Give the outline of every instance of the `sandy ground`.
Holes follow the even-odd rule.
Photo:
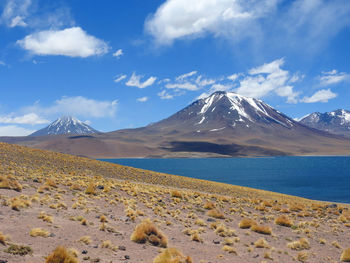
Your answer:
[[[130,239],[135,227],[149,217],[156,228],[168,238],[167,246],[176,248],[195,262],[311,262],[317,263],[328,262],[339,262],[343,250],[350,247],[350,214],[347,206],[325,204],[302,199],[266,198],[247,197],[213,194],[206,192],[106,178],[101,174],[93,174],[83,169],[81,173],[72,171],[58,172],[54,169],[50,172],[44,167],[51,166],[47,161],[26,163],[18,151],[15,158],[9,154],[0,161],[0,184],[6,180],[8,175],[19,183],[22,189],[0,189],[0,232],[7,237],[3,245],[0,238],[0,262],[30,262],[34,263],[45,262],[45,258],[59,245],[76,249],[79,262],[152,262],[163,249],[149,243],[136,243]],[[255,232],[253,228],[242,229],[238,226],[242,219],[253,219],[256,225],[269,227],[272,233],[264,234]],[[15,255],[5,252],[12,244],[29,246],[33,252],[26,255]],[[48,231],[47,237],[32,237],[29,232],[34,228],[41,228]],[[278,225],[275,221],[282,214],[292,221],[289,226]],[[297,250],[292,248],[290,243],[305,238],[307,245]],[[213,207],[222,213],[221,219],[208,215]],[[47,222],[38,217],[41,212],[52,217],[52,222]],[[263,248],[257,247],[256,241],[263,238],[266,242]],[[79,241],[84,236],[90,237],[92,243],[86,244]],[[105,216],[107,220],[102,229],[101,215]],[[111,241],[110,247],[103,247],[103,241]],[[92,194],[87,189],[92,189]]]

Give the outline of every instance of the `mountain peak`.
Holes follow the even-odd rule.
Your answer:
[[[97,133],[99,132],[78,119],[72,116],[62,116],[54,121],[49,125],[46,127],[31,134],[30,136],[56,135],[70,134],[75,135],[79,135]]]

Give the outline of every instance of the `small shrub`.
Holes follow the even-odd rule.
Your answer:
[[[28,254],[32,254],[33,252],[32,248],[28,246],[19,245],[15,244],[11,244],[6,250],[4,250],[5,253],[9,253],[10,254],[23,256]]]
[[[294,222],[287,216],[286,215],[282,215],[278,217],[277,217],[275,221],[275,224],[282,226],[289,227],[293,226]]]
[[[214,209],[209,210],[207,214],[208,216],[219,219],[223,219],[225,218],[224,214],[220,211],[218,209],[214,208]]]
[[[237,253],[234,247],[230,247],[232,246],[225,245],[222,249],[222,250],[227,252],[231,254],[236,254],[237,256]]]
[[[256,248],[269,248],[269,244],[268,243],[264,238],[261,238],[254,243],[254,244]]]
[[[350,248],[348,248],[344,250],[341,255],[340,260],[343,262],[350,262]]]
[[[153,263],[193,263],[191,257],[187,256],[187,257],[183,255],[180,251],[175,248],[166,248],[168,249],[164,249],[161,254],[158,255],[153,261]]]
[[[297,257],[298,261],[303,262],[303,263],[307,261],[308,257],[308,253],[306,252],[299,252]]]
[[[9,238],[1,232],[0,233],[0,244],[6,245],[6,240]]]
[[[82,236],[79,240],[79,242],[81,242],[85,244],[86,245],[90,244],[92,241],[90,236]]]
[[[182,193],[181,192],[177,190],[173,190],[171,193],[171,197],[180,198],[181,200],[182,196]]]
[[[95,195],[97,194],[96,190],[96,186],[92,181],[88,186],[85,191],[85,194],[91,195]]]
[[[137,225],[134,231],[131,236],[131,241],[133,241],[137,243],[143,243],[150,242],[153,246],[167,247],[167,239],[165,235],[159,230],[156,227],[148,218],[138,225]]]
[[[204,209],[210,210],[215,208],[215,204],[211,202],[206,202],[203,207],[204,207]]]
[[[78,259],[76,257],[72,252],[61,246],[59,246],[47,257],[45,263],[78,263]]]

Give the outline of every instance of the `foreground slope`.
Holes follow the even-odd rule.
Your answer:
[[[158,173],[51,152],[0,143],[0,259],[6,262],[45,262],[45,257],[50,254],[46,262],[53,263],[56,256],[70,257],[70,262],[153,262],[157,263],[182,262],[273,262],[337,262],[348,259],[350,216],[348,205],[335,205],[264,191]],[[50,253],[58,246],[67,247],[57,249],[54,255]]]

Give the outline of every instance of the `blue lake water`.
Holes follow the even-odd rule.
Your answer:
[[[200,159],[103,159],[106,161],[128,166],[183,176],[244,186],[267,190],[319,200],[350,203],[350,157],[275,157],[271,158],[226,158],[210,159],[206,158]]]

